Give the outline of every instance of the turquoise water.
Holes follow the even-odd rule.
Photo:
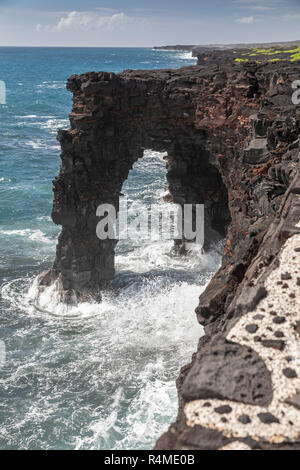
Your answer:
[[[86,303],[70,310],[58,302],[54,291],[48,290],[40,301],[48,313],[37,312],[32,305],[36,292],[35,278],[38,273],[50,266],[54,258],[56,241],[59,231],[50,218],[52,202],[52,180],[58,173],[60,161],[56,130],[68,127],[68,114],[71,108],[71,96],[65,89],[66,79],[72,74],[95,70],[120,72],[125,69],[178,67],[195,64],[195,60],[183,52],[154,51],[150,49],[20,48],[0,48],[0,79],[6,82],[8,103],[0,106],[1,139],[0,144],[0,279],[1,286],[0,307],[0,345],[6,349],[6,361],[0,361],[0,449],[152,449],[156,439],[176,416],[177,406],[175,379],[181,366],[188,362],[201,332],[194,315],[197,298],[220,261],[216,253],[195,256],[181,260],[170,256],[171,242],[120,243],[116,259],[117,274],[111,290],[105,292],[102,304]],[[166,183],[166,172],[163,156],[149,150],[133,169],[123,188],[133,206],[138,201],[161,205]]]

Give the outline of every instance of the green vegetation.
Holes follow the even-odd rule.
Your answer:
[[[259,49],[257,48],[249,49],[249,51],[241,53],[242,57],[248,57],[248,58],[260,56],[274,56],[267,61],[273,63],[287,60],[293,62],[300,60],[300,46],[296,48],[289,50],[275,50],[274,48],[266,49]],[[234,60],[237,62],[248,62],[249,59],[239,57]],[[279,55],[282,57],[273,57]],[[257,60],[256,62],[258,63],[262,62]],[[236,53],[236,51],[233,52]]]
[[[283,61],[286,59],[274,58],[273,59],[269,59],[268,63],[269,62],[276,62]]]
[[[272,52],[274,50],[272,49],[252,49],[258,54],[267,54]]]
[[[299,48],[293,51],[294,52],[291,56],[291,59],[289,59],[293,62],[299,60],[300,60],[300,47],[297,47]]]

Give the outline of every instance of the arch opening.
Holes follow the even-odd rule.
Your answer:
[[[148,149],[143,151],[143,156],[137,160],[129,171],[127,177],[122,186],[120,194],[117,230],[119,238],[116,248],[117,260],[119,254],[136,248],[140,249],[145,246],[154,252],[163,248],[163,252],[173,256],[188,255],[190,250],[194,252],[201,252],[203,247],[207,252],[211,246],[224,239],[230,220],[227,192],[217,169],[208,163],[204,165],[193,165],[185,164],[185,173],[182,172],[184,165],[175,161],[167,153]],[[180,217],[184,218],[185,210],[184,205],[190,205],[193,209],[193,230],[197,229],[195,223],[195,206],[204,204],[204,221],[205,234],[204,247],[187,241],[184,236],[176,237]],[[159,263],[158,259],[152,259],[153,263]],[[163,254],[157,252],[158,256]],[[145,266],[141,267],[142,271]]]

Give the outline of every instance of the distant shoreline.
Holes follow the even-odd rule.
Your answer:
[[[176,45],[158,46],[154,46],[153,49],[158,50],[165,50],[182,51],[193,52],[196,56],[197,52],[204,52],[208,50],[219,50],[242,49],[249,48],[272,47],[299,46],[300,46],[300,40],[293,41],[280,42],[258,43],[249,43],[227,44],[222,44],[192,45]]]

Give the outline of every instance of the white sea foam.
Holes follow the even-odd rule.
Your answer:
[[[60,146],[58,145],[51,145],[46,141],[40,140],[42,139],[38,139],[34,141],[32,140],[25,142],[25,145],[34,149],[43,149],[56,150],[60,150]]]
[[[36,231],[32,231],[31,235],[29,237],[31,240],[38,241],[40,242],[53,244],[53,240],[48,238],[41,230],[34,230]]]
[[[188,363],[202,333],[194,312],[199,297],[220,263],[219,249],[203,254],[199,246],[191,256],[179,257],[171,255],[172,241],[152,243],[139,240],[127,247],[126,241],[119,244],[116,257],[117,274],[111,286],[104,291],[101,304],[93,301],[68,306],[60,302],[56,284],[41,292],[36,279],[21,279],[5,282],[1,290],[6,312],[10,312],[14,321],[19,321],[22,332],[22,343],[27,344],[26,353],[8,358],[5,365],[10,372],[4,379],[6,389],[21,397],[28,396],[27,400],[20,399],[11,414],[9,408],[4,433],[5,442],[15,443],[15,429],[18,429],[18,446],[22,448],[45,448],[45,423],[47,423],[47,447],[61,449],[62,443],[69,448],[86,449],[151,449],[157,439],[175,418],[178,404],[175,382],[181,366]],[[165,205],[161,200],[165,184],[165,163],[162,155],[149,151],[134,167],[135,176],[124,185],[124,192],[129,193],[133,207],[137,199],[147,201],[150,196],[152,204]],[[45,235],[41,230],[4,230],[9,235],[27,237],[32,241],[42,241]],[[40,430],[33,438],[31,429]],[[150,184],[146,173],[153,175]],[[20,339],[16,334],[17,351]],[[134,190],[138,178],[140,184]]]
[[[182,60],[195,60],[193,61],[197,62],[197,57],[193,57],[192,52],[183,52],[179,53],[177,57]]]
[[[175,50],[167,49],[153,49],[153,51],[158,52],[165,52],[173,54],[176,54],[176,58],[178,59],[187,60],[193,60],[197,61],[197,57],[194,57],[192,52]]]
[[[38,85],[37,84],[37,88],[42,89],[52,89],[56,90],[57,89],[62,89],[66,87],[65,82],[61,81],[45,81]]]
[[[0,230],[0,235],[10,236],[13,237],[17,236],[18,237],[25,237],[30,240],[48,244],[51,244],[56,243],[55,240],[48,238],[45,233],[38,229],[37,230],[27,229],[16,229],[14,230]]]
[[[29,119],[33,119],[39,117],[36,115],[25,115],[23,116],[15,116],[18,118]]]
[[[161,274],[144,277],[140,274],[119,273],[117,281],[124,283],[120,291],[105,291],[102,303],[87,302],[69,308],[59,302],[55,286],[47,289],[39,297],[37,282],[33,283],[28,291],[20,289],[21,280],[6,283],[1,290],[2,298],[14,309],[23,310],[23,315],[44,323],[43,331],[52,333],[43,337],[43,347],[47,353],[44,359],[39,356],[30,363],[18,368],[18,375],[9,378],[18,388],[18,383],[22,384],[31,367],[37,370],[41,389],[61,377],[62,384],[52,389],[51,402],[40,399],[21,416],[15,418],[14,426],[21,428],[32,419],[33,412],[36,427],[40,427],[46,418],[51,422],[55,414],[56,403],[61,401],[66,393],[74,403],[74,411],[71,422],[61,422],[60,427],[77,436],[73,447],[79,449],[113,449],[152,448],[156,439],[176,416],[177,402],[175,379],[181,366],[188,362],[201,334],[201,329],[196,320],[194,312],[198,297],[205,285],[199,287],[199,280],[194,282],[178,281]],[[76,397],[76,388],[83,372],[85,382],[89,382],[89,393],[103,395],[96,407],[90,399],[82,407],[80,397]],[[71,362],[64,360],[63,365],[57,365],[55,369],[44,368],[44,361],[56,363],[59,357],[66,358],[69,354],[75,357]],[[75,327],[77,332],[76,341],[72,340],[72,332]],[[28,444],[24,433],[22,445]],[[64,331],[66,336],[63,342],[61,336]],[[39,309],[34,308],[38,299]],[[115,391],[111,394],[106,392],[110,389]]]
[[[39,216],[38,215],[37,220],[51,222],[51,220],[52,220],[50,216]]]
[[[7,235],[28,236],[27,235],[32,231],[29,229],[21,229],[17,230],[0,230],[0,234]]]
[[[69,127],[69,121],[68,119],[64,119],[56,118],[49,116],[36,116],[35,119],[46,119],[44,120],[30,121],[30,126],[35,127],[46,130],[51,134],[56,134],[57,130],[61,128],[64,128]],[[29,125],[27,121],[19,121],[16,125],[23,128],[25,126]],[[22,116],[21,118],[23,119],[26,117]]]
[[[52,132],[52,134],[56,133],[58,129],[63,128],[65,128],[69,126],[69,120],[67,119],[49,119],[45,122],[39,123],[39,127],[44,129],[48,129],[51,134]]]
[[[45,144],[40,140],[35,140],[37,141],[31,141],[25,142],[25,145],[35,149],[45,148]]]

